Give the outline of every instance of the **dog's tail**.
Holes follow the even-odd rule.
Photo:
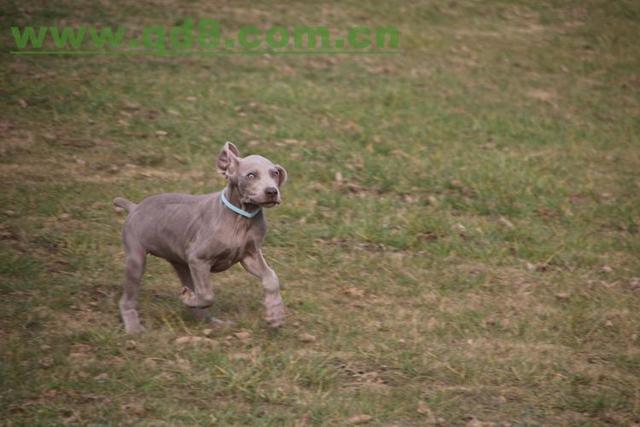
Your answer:
[[[118,207],[122,208],[128,211],[129,212],[138,205],[124,198],[120,197],[115,197],[117,198],[113,199],[113,204]]]

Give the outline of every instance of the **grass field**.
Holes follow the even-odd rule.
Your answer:
[[[0,201],[0,412],[3,425],[350,425],[416,426],[427,425],[640,425],[640,4],[636,1],[535,1],[331,2],[186,2],[156,1],[74,2],[8,1],[1,16]],[[238,322],[234,328],[209,330],[188,315],[177,298],[180,287],[168,263],[150,256],[141,297],[141,314],[148,333],[126,337],[117,310],[124,264],[119,232],[125,217],[110,206],[115,195],[137,200],[159,192],[211,193],[225,185],[213,166],[218,151],[225,140],[233,140],[243,153],[260,153],[285,166],[290,174],[282,206],[267,212],[270,226],[264,254],[282,279],[288,325],[275,333],[264,326],[260,283],[237,266],[213,278],[218,316]],[[183,16],[218,18],[224,26],[319,25],[340,29],[355,25],[394,25],[400,30],[399,56],[21,57],[12,55],[11,25],[172,25]],[[208,337],[200,342],[175,343],[184,336]]]

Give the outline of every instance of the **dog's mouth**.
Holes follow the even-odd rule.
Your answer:
[[[245,202],[259,207],[270,208],[278,205],[282,202],[278,199],[272,199],[260,200],[253,198],[247,198]]]
[[[280,204],[280,200],[275,199],[257,200],[254,199],[250,202],[260,207],[269,208],[273,207]]]
[[[267,202],[260,203],[260,205],[261,207],[270,208],[280,204],[280,201],[265,201]]]

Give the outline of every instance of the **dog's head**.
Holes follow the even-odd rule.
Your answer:
[[[287,181],[287,173],[284,168],[259,155],[252,155],[242,158],[236,146],[230,142],[226,142],[217,159],[217,170],[226,177],[230,184],[238,189],[242,203],[257,205],[263,207],[273,207],[281,202],[280,188]]]

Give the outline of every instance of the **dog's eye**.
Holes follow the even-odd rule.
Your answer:
[[[249,179],[254,179],[256,178],[256,174],[252,172],[246,175]]]

